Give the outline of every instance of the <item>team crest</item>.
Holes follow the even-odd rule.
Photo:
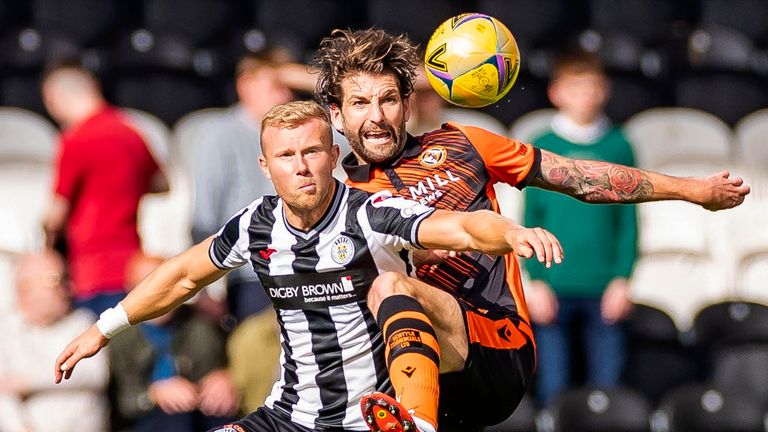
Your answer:
[[[354,255],[355,249],[353,241],[348,237],[340,235],[333,242],[331,250],[331,255],[334,262],[341,265],[347,265],[352,259]]]
[[[215,432],[245,432],[243,428],[241,426],[233,424],[227,424],[216,430]]]
[[[421,153],[418,159],[419,163],[423,166],[429,168],[433,168],[437,167],[441,165],[445,162],[447,155],[446,150],[441,146],[434,146],[427,149]]]

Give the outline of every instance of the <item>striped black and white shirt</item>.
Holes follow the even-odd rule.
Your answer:
[[[317,224],[306,233],[291,227],[286,221],[282,200],[274,196],[267,196],[257,200],[234,216],[217,234],[209,252],[212,262],[221,269],[231,269],[249,263],[258,275],[274,305],[281,330],[281,374],[265,405],[290,417],[291,421],[314,430],[368,430],[359,408],[361,395],[375,390],[392,393],[384,358],[384,340],[366,302],[369,287],[378,274],[389,270],[411,274],[409,251],[419,247],[417,233],[419,223],[435,210],[404,198],[396,198],[386,191],[373,194],[349,188],[337,181],[331,205]]]

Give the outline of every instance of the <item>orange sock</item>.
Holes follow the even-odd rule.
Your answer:
[[[438,377],[439,373],[439,348],[433,327],[420,303],[411,297],[403,295],[387,297],[381,304],[377,316],[386,342],[385,354],[391,381],[398,400],[405,409],[413,411],[415,416],[430,423],[436,428],[439,393]]]

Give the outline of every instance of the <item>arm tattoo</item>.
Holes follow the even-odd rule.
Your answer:
[[[631,203],[644,201],[653,195],[654,189],[647,173],[635,168],[600,161],[571,159],[559,156],[550,152],[542,151],[542,157],[539,171],[532,185],[564,193],[585,202],[596,203]]]

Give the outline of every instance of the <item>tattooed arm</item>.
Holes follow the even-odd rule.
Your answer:
[[[705,178],[691,177],[681,178],[611,163],[599,161],[570,159],[541,149],[541,163],[539,171],[530,185],[563,193],[588,203],[634,203],[664,200],[682,200],[697,204],[711,211],[731,208],[740,205],[750,191],[741,178],[729,178],[730,174],[727,170]]]

